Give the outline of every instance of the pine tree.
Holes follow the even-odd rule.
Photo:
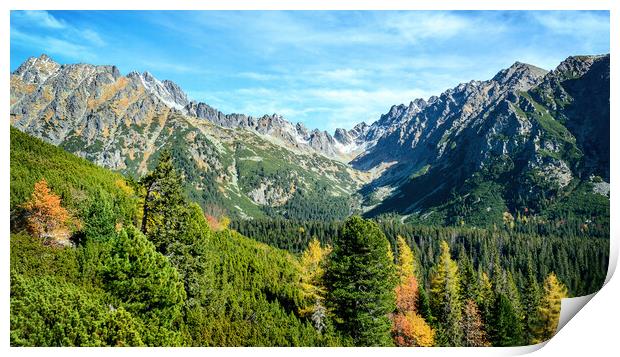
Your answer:
[[[89,241],[93,240],[98,241],[105,241],[115,236],[116,234],[116,217],[114,212],[114,208],[108,197],[101,191],[97,191],[86,212],[84,220],[84,230],[86,239]]]
[[[174,168],[170,151],[164,150],[160,156],[155,170],[144,177],[141,182],[145,190],[143,206],[143,216],[141,226],[141,230],[154,244],[158,251],[166,255],[169,246],[177,237],[182,230],[185,222],[187,205],[184,195],[181,177]]]
[[[388,257],[389,244],[385,236],[376,223],[354,216],[346,221],[340,232],[334,245],[334,250],[331,255],[326,275],[328,290],[328,307],[334,312],[336,325],[341,332],[351,336],[355,345],[360,346],[389,346],[393,344],[391,338],[391,322],[388,315],[394,311],[395,305],[394,291],[397,281],[394,264]]]
[[[180,343],[180,334],[177,327],[182,321],[182,309],[186,296],[182,280],[177,271],[164,256],[155,251],[153,244],[147,240],[141,232],[131,226],[119,233],[117,238],[113,240],[110,254],[105,262],[103,270],[103,280],[107,291],[119,301],[122,307],[133,315],[141,315],[143,321],[151,320],[153,324],[157,324],[161,328],[152,331],[148,329],[142,331],[142,340],[149,345],[163,345]]]
[[[463,334],[463,345],[467,347],[483,347],[490,346],[484,326],[477,305],[473,300],[469,299],[465,303],[463,311],[463,318],[461,323]]]
[[[536,332],[537,342],[542,342],[551,338],[555,333],[559,322],[561,307],[561,299],[567,297],[567,288],[559,281],[554,273],[550,273],[543,283],[543,294],[539,308],[540,321]]]
[[[495,303],[493,309],[493,319],[491,329],[491,339],[494,346],[519,346],[523,344],[522,331],[522,326],[514,309],[510,301],[503,293],[499,293],[496,297]]]
[[[440,329],[440,342],[452,346],[461,346],[462,332],[460,328],[461,310],[460,284],[457,264],[452,260],[448,243],[442,240],[441,245],[441,254],[438,262],[434,269],[431,281],[431,305],[434,316]]]
[[[524,291],[523,298],[524,329],[524,342],[528,344],[533,344],[537,342],[536,334],[536,330],[539,324],[539,313],[538,308],[540,304],[540,290],[538,282],[533,272],[531,257],[528,266],[527,284]]]

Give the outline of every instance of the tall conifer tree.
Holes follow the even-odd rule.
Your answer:
[[[391,322],[388,315],[395,310],[395,300],[394,291],[397,281],[394,264],[389,257],[389,242],[376,223],[354,216],[347,220],[338,235],[326,274],[326,278],[329,292],[328,297],[328,305],[334,313],[337,328],[342,332],[351,336],[356,346],[388,346],[393,345],[391,337]]]

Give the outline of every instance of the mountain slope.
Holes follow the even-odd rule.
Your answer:
[[[133,72],[123,77],[115,66],[96,66],[85,64],[60,65],[43,55],[25,62],[11,75],[11,122],[14,127],[50,142],[102,166],[137,177],[141,176],[152,166],[162,149],[170,148],[181,170],[187,178],[187,190],[191,198],[200,203],[206,211],[212,214],[227,214],[237,217],[260,217],[266,214],[286,217],[294,215],[300,218],[329,219],[345,218],[358,205],[352,195],[368,176],[313,150],[290,150],[273,136],[259,130],[248,130],[242,126],[225,127],[191,114],[186,108],[192,105],[177,85],[169,81],[159,81],[148,73],[140,74]],[[309,202],[318,197],[326,197],[327,205],[309,208]],[[274,116],[273,121],[283,120]]]
[[[489,81],[473,81],[448,90],[438,97],[432,97],[421,110],[391,111],[401,124],[391,133],[380,138],[376,145],[352,162],[354,168],[365,169],[389,162],[390,166],[381,177],[362,189],[368,204],[377,204],[366,214],[373,215],[389,212],[411,215],[417,220],[438,223],[463,223],[481,225],[502,221],[503,212],[526,212],[530,215],[543,215],[555,205],[575,193],[586,194],[594,208],[582,217],[608,215],[608,193],[596,188],[608,180],[609,138],[608,134],[609,120],[609,56],[570,57],[550,73],[518,62]]]
[[[202,254],[194,263],[200,262],[207,285],[196,286],[200,282],[192,281],[192,288],[204,291],[205,301],[186,300],[184,320],[188,327],[174,329],[174,333],[182,336],[183,340],[152,339],[161,321],[148,320],[149,313],[139,313],[129,309],[121,299],[131,301],[144,294],[145,282],[152,277],[161,284],[162,271],[144,271],[139,277],[123,276],[122,282],[131,281],[134,293],[115,299],[109,285],[115,282],[101,276],[112,255],[109,249],[120,237],[107,242],[89,241],[72,248],[61,249],[45,245],[39,240],[18,229],[12,229],[11,244],[11,344],[20,346],[121,345],[148,345],[257,346],[322,345],[328,343],[326,335],[317,333],[309,320],[298,316],[298,309],[305,306],[299,262],[293,255],[257,242],[227,229],[217,232],[210,231],[202,223],[203,236],[207,237],[203,251],[197,243],[191,254]],[[62,197],[61,204],[69,209],[78,220],[87,220],[88,205],[101,194],[112,200],[118,229],[127,229],[140,221],[137,216],[138,198],[130,182],[117,173],[104,169],[33,137],[11,128],[11,199],[12,221],[16,211],[30,196],[35,182],[45,178],[53,191]],[[161,261],[171,262],[173,257],[162,257],[149,242],[146,248]],[[162,304],[161,297],[151,297],[155,310]],[[147,239],[134,237],[130,244]]]
[[[389,212],[428,223],[487,225],[502,223],[505,213],[561,219],[577,215],[582,222],[608,215],[609,163],[609,56],[571,56],[550,72],[519,61],[487,81],[469,81],[427,100],[415,99],[408,105],[395,105],[370,126],[362,122],[350,130],[337,129],[334,135],[292,123],[275,114],[256,118],[241,114],[225,114],[204,103],[192,102],[174,82],[157,80],[150,73],[121,75],[114,66],[59,65],[45,55],[27,60],[11,75],[11,123],[16,127],[106,167],[137,177],[145,173],[164,148],[170,148],[177,164],[187,179],[187,193],[210,214],[247,218],[266,216],[305,219],[341,219],[354,212],[363,212],[370,217]],[[576,196],[587,200],[586,209],[575,206]]]

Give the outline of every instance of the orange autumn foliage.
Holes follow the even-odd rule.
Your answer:
[[[403,281],[400,285],[396,287],[395,293],[396,297],[396,304],[398,312],[415,311],[418,297],[418,285],[417,280],[413,274],[403,279]]]
[[[218,220],[218,218],[214,216],[209,214],[205,214],[205,218],[209,227],[214,231],[221,231],[227,228],[229,228],[228,227],[230,223],[230,219],[226,216],[221,216]]]
[[[394,342],[397,346],[433,346],[434,342],[434,331],[418,313],[417,306],[419,291],[418,281],[415,275],[415,263],[413,253],[402,236],[398,236],[397,239],[399,255],[398,264],[400,283],[395,289],[396,305],[396,311],[392,316],[392,334]]]
[[[420,315],[413,311],[408,311],[410,312],[396,314],[393,318],[393,333],[394,341],[397,346],[403,346],[405,347],[414,346],[429,347],[434,345],[434,332],[432,329]]]
[[[36,237],[44,239],[46,241],[50,239],[53,240],[60,236],[64,237],[68,236],[68,231],[66,225],[70,217],[69,213],[65,208],[61,206],[61,200],[59,196],[50,191],[45,179],[41,179],[39,182],[35,183],[33,192],[29,201],[25,202],[22,207],[27,211],[26,219],[26,223],[29,233]]]

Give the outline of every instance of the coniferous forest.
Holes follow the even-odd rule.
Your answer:
[[[539,343],[553,337],[558,323],[561,298],[591,294],[601,287],[607,272],[610,237],[596,233],[588,235],[538,223],[536,227],[513,221],[487,228],[426,226],[405,222],[386,214],[370,220],[355,215],[341,221],[309,221],[271,218],[238,221],[210,215],[185,195],[183,174],[175,168],[174,155],[168,150],[161,153],[153,170],[137,180],[102,168],[11,127],[10,341],[12,346],[515,346]]]

